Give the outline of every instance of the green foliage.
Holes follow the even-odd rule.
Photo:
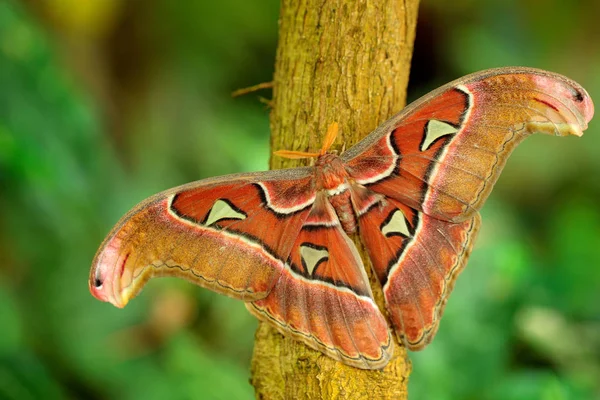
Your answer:
[[[77,24],[50,17],[41,3],[30,9],[12,0],[0,3],[0,367],[0,399],[109,398],[235,399],[252,397],[248,369],[255,323],[240,303],[171,279],[153,283],[123,311],[98,302],[89,295],[86,282],[91,258],[106,232],[128,208],[153,193],[186,182],[224,173],[265,169],[269,155],[267,110],[254,93],[240,99],[230,99],[230,91],[271,79],[276,39],[277,2],[152,2],[142,10],[109,0],[97,4],[113,4],[112,18]],[[469,264],[458,281],[435,341],[423,352],[412,354],[411,399],[586,399],[600,396],[600,252],[600,180],[600,135],[595,120],[582,139],[530,138],[515,152],[483,212],[483,227]],[[419,38],[433,25],[437,27],[427,60],[440,60],[412,91],[414,95],[458,76],[484,68],[512,64],[533,66],[565,73],[583,84],[594,98],[600,99],[598,36],[594,36],[598,4],[592,0],[579,2],[487,1],[423,2]],[[424,70],[416,57],[415,76]]]
[[[170,88],[152,88],[150,92],[163,92],[137,111],[122,155],[117,153],[97,107],[58,57],[58,43],[17,3],[1,3],[0,8],[0,122],[0,328],[0,398],[201,398],[226,399],[251,397],[248,367],[255,322],[239,304],[190,288],[182,304],[194,303],[192,314],[166,337],[158,337],[143,323],[152,317],[152,284],[145,296],[122,313],[91,298],[86,284],[91,258],[107,230],[128,207],[159,190],[211,174],[265,168],[268,154],[268,124],[261,106],[227,100],[229,89],[222,83],[216,87],[224,94],[212,105],[215,89],[207,94],[173,77]],[[189,98],[184,107],[171,106],[170,90]],[[182,286],[173,281],[162,287]],[[191,131],[206,132],[192,138]],[[240,340],[237,330],[248,333]],[[223,350],[216,355],[211,348]],[[248,157],[239,157],[245,151]]]

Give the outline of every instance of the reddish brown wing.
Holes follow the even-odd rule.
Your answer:
[[[581,86],[560,75],[538,70],[522,68],[506,68],[484,71],[448,84],[413,103],[343,155],[350,173],[358,183],[436,218],[456,222],[468,220],[480,209],[496,181],[509,155],[516,145],[531,133],[540,132],[561,136],[574,135],[581,136],[593,114],[593,105],[589,96]]]
[[[220,293],[245,300],[265,298],[285,268],[290,252],[314,201],[314,191],[311,169],[300,169],[230,176],[196,182],[157,195],[140,204],[125,216],[107,237],[95,257],[90,276],[90,289],[96,297],[122,307],[139,292],[147,280],[155,276],[179,276]]]
[[[511,68],[485,71],[448,84],[412,104],[342,156],[347,163],[347,170],[355,181],[352,192],[355,209],[359,215],[360,233],[383,287],[386,301],[396,332],[411,349],[421,349],[434,337],[446,301],[456,278],[468,258],[479,223],[478,211],[489,194],[513,148],[530,133],[541,132],[563,136],[571,134],[581,136],[593,114],[593,105],[585,90],[567,78],[544,71],[521,68]]]
[[[289,260],[290,267],[283,272],[277,284],[266,298],[248,304],[248,309],[259,318],[272,323],[283,333],[288,333],[335,359],[359,368],[372,369],[381,368],[389,361],[393,346],[386,321],[373,300],[368,280],[361,260],[354,245],[343,231],[334,210],[321,192],[318,197],[309,216],[295,242]]]
[[[471,250],[480,222],[478,213],[471,219],[461,223],[455,223],[439,220],[417,211],[395,200],[387,199],[359,217],[359,227],[361,238],[366,247],[374,269],[382,285],[386,302],[392,322],[401,340],[412,350],[421,349],[433,339],[448,296],[454,286],[455,278],[464,266]]]
[[[363,265],[355,247],[341,228],[335,212],[322,193],[315,196],[312,170],[305,168],[256,174],[232,176],[198,182],[157,195],[136,207],[110,233],[95,258],[90,278],[90,288],[96,297],[122,307],[137,294],[149,279],[156,276],[177,276],[231,297],[253,302],[248,307],[251,312],[274,325],[280,330],[341,361],[362,368],[382,368],[392,355],[392,343],[386,321],[374,302]]]

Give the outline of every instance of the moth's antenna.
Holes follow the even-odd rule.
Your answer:
[[[334,142],[338,133],[339,127],[338,122],[333,122],[335,123],[330,124],[326,133],[324,141],[321,149],[318,153],[310,152],[305,152],[286,150],[279,150],[274,152],[273,154],[282,157],[290,159],[296,159],[313,158],[321,156],[325,154],[329,149]]]
[[[324,155],[329,149],[334,142],[337,136],[339,128],[339,126],[337,122],[332,122],[334,123],[330,124],[326,133],[324,142],[322,147],[319,153],[320,155]]]
[[[293,159],[297,159],[314,158],[318,157],[321,153],[315,153],[305,152],[286,150],[280,150],[273,152],[273,154],[284,158]]]

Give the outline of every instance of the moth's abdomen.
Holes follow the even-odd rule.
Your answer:
[[[329,201],[334,208],[343,229],[346,233],[350,234],[356,231],[357,222],[356,215],[353,208],[351,201],[350,191],[347,189],[343,192],[329,197]]]

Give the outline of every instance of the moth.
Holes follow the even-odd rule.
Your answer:
[[[335,135],[335,125],[328,133],[325,144],[319,153],[280,152],[285,156],[315,156],[314,166],[263,172],[236,174],[194,182],[156,194],[130,210],[109,233],[93,260],[89,281],[90,292],[97,298],[123,308],[153,276],[177,276],[214,291],[244,301],[250,312],[280,331],[337,360],[362,369],[384,368],[393,353],[392,330],[409,350],[422,350],[434,337],[449,294],[472,249],[480,223],[480,211],[514,146],[535,131],[558,136],[581,136],[593,114],[593,103],[583,87],[561,75],[529,68],[513,67],[487,70],[458,79],[415,101],[341,155],[327,151]],[[358,234],[368,253],[375,274],[383,290],[387,311],[380,310],[374,301],[365,268],[349,235]]]

